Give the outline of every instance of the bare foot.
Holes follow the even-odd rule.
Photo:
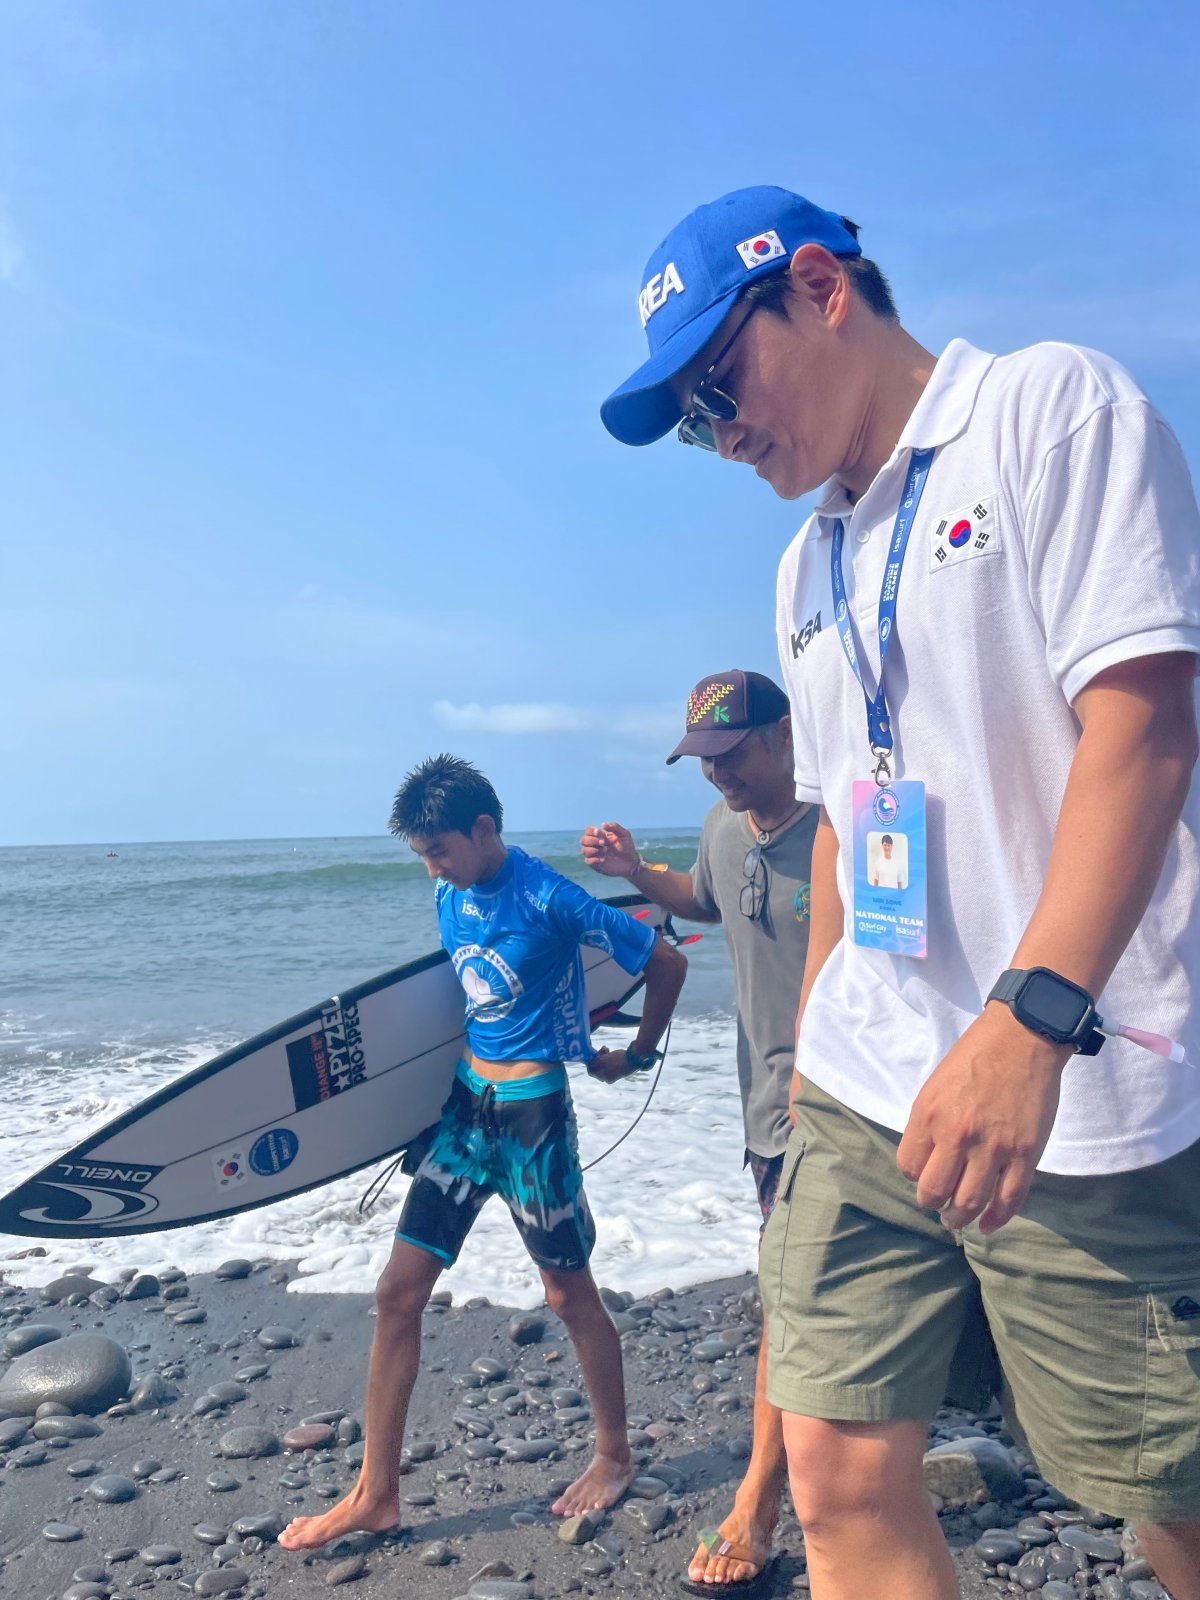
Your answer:
[[[770,1558],[772,1527],[764,1527],[743,1512],[736,1504],[718,1530],[720,1537],[710,1552],[705,1542],[701,1542],[688,1568],[688,1576],[691,1581],[715,1584],[734,1584],[751,1581]],[[733,1548],[724,1554],[717,1554],[725,1541]]]
[[[324,1514],[317,1516],[301,1516],[292,1520],[278,1537],[278,1544],[286,1549],[293,1550],[316,1548],[348,1533],[358,1531],[387,1532],[398,1524],[398,1500],[393,1496],[390,1500],[372,1501],[353,1492]]]
[[[565,1517],[592,1510],[609,1508],[618,1501],[637,1475],[630,1455],[619,1459],[597,1453],[587,1470],[550,1506],[553,1513]]]

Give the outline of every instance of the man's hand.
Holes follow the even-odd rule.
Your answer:
[[[614,1083],[633,1073],[634,1069],[628,1066],[625,1049],[611,1050],[606,1047],[601,1049],[588,1064],[587,1069],[590,1075],[606,1083]]]
[[[580,847],[586,865],[596,872],[607,876],[629,877],[637,867],[639,856],[631,834],[625,827],[615,822],[607,822],[598,827],[588,827],[581,836]]]
[[[935,1069],[916,1098],[896,1158],[901,1172],[917,1183],[917,1204],[940,1213],[945,1226],[958,1230],[977,1217],[982,1233],[994,1233],[1020,1211],[1027,1199],[1037,1163],[1049,1137],[1058,1105],[1061,1073],[1073,1051],[1032,1034],[998,1003],[987,1006]]]

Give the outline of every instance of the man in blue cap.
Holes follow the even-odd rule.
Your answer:
[[[1200,1600],[1200,1079],[1200,914],[1200,834],[1195,681],[1200,642],[1200,515],[1176,438],[1127,373],[1099,352],[1050,343],[997,358],[955,339],[938,359],[901,328],[886,278],[862,253],[854,224],[780,188],[731,193],[689,215],[651,256],[637,301],[650,357],[602,406],[603,422],[620,441],[644,445],[666,434],[752,467],[785,499],[826,488],[778,569],[776,631],[793,724],[796,798],[822,806],[813,855],[809,950],[799,1002],[792,1132],[759,1264],[769,1345],[767,1396],[780,1410],[814,1600],[954,1600],[958,1582],[922,1477],[929,1425],[981,1298],[1014,1409],[1043,1478],[1074,1501],[1137,1523],[1142,1552],[1176,1600]],[[884,835],[905,840],[904,875],[871,874]]]

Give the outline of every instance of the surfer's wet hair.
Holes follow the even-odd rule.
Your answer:
[[[495,790],[485,776],[469,761],[444,753],[427,759],[406,775],[396,795],[389,821],[390,832],[402,839],[453,831],[469,834],[480,816],[487,815],[493,819],[498,833],[502,830],[503,809]]]

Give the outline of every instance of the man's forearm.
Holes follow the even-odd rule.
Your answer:
[[[646,1055],[656,1048],[672,1017],[687,971],[687,962],[682,953],[659,936],[645,969],[646,982],[641,1021],[631,1048],[636,1054]]]
[[[1064,795],[1042,893],[1013,958],[1014,967],[1046,966],[1097,995],[1110,978],[1152,896],[1190,784],[1196,753],[1192,658],[1171,656],[1127,664],[1103,674],[1078,697],[1075,708],[1083,727]]]
[[[626,879],[640,893],[672,914],[691,921],[712,922],[720,920],[717,915],[701,906],[695,899],[692,878],[689,873],[656,867],[643,861]]]

